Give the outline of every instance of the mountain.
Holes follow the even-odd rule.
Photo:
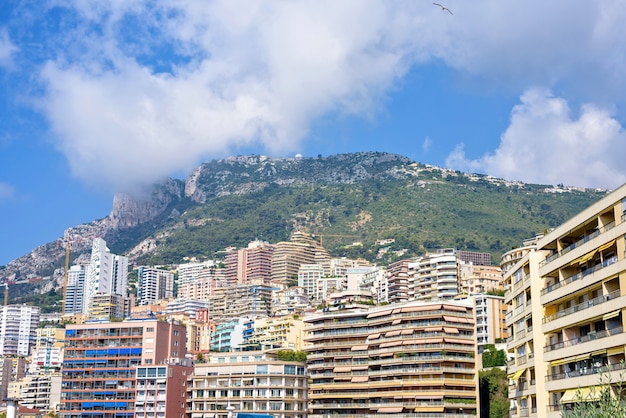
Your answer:
[[[556,226],[605,195],[606,191],[568,187],[525,184],[481,175],[464,173],[419,163],[398,155],[373,152],[310,158],[271,158],[263,156],[240,156],[206,162],[194,170],[184,181],[171,179],[157,185],[143,197],[115,196],[112,211],[108,217],[68,229],[65,234],[72,242],[72,258],[89,252],[93,237],[103,236],[114,253],[129,255],[133,262],[160,264],[181,262],[185,257],[214,258],[227,246],[245,246],[250,240],[261,239],[271,242],[287,240],[291,231],[302,230],[315,234],[334,255],[366,258],[381,264],[401,255],[408,256],[446,247],[491,253],[497,263],[501,254],[518,245],[522,240]],[[56,270],[52,283],[42,289],[49,289],[60,283],[65,256],[65,240],[61,239],[35,249],[29,254],[12,261],[0,271],[0,276],[13,280],[50,275]],[[383,256],[376,240],[394,239]],[[349,245],[356,241],[362,242],[361,246]]]

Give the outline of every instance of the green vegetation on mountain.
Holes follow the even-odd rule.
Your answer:
[[[382,262],[389,262],[399,257],[393,250],[409,250],[402,257],[416,255],[440,248],[452,247],[462,250],[490,252],[496,262],[502,253],[520,245],[521,241],[558,225],[602,196],[600,192],[570,190],[562,193],[545,193],[546,186],[508,184],[477,176],[470,178],[459,172],[443,176],[441,170],[431,170],[414,177],[383,178],[367,179],[355,183],[279,185],[272,182],[259,191],[214,197],[205,204],[191,207],[166,227],[167,235],[157,240],[158,249],[138,260],[144,263],[163,264],[180,262],[184,257],[215,258],[218,252],[228,246],[242,247],[254,239],[276,242],[288,239],[291,231],[302,230],[318,236],[334,256],[363,257],[372,261],[376,260],[378,251],[375,240],[395,238]],[[348,245],[356,241],[362,242],[362,246]]]

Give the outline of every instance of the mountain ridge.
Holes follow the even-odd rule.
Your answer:
[[[412,248],[413,252],[424,251],[438,244],[490,251],[495,254],[506,249],[505,245],[541,231],[536,228],[554,226],[605,194],[603,190],[532,185],[446,169],[416,162],[401,155],[378,152],[362,152],[313,157],[274,158],[259,155],[239,156],[205,162],[192,171],[184,180],[170,179],[154,186],[149,194],[139,199],[128,195],[115,195],[111,212],[107,217],[70,228],[64,234],[72,240],[72,253],[76,255],[89,251],[92,239],[97,236],[105,237],[112,251],[129,255],[133,261],[173,262],[185,252],[186,240],[199,248],[190,247],[188,255],[208,257],[229,238],[237,238],[236,245],[258,238],[258,234],[275,239],[284,239],[291,230],[300,229],[319,235],[358,236],[370,241],[375,236],[400,235],[400,243]],[[0,272],[0,278],[42,276],[57,270],[55,281],[60,281],[58,268],[62,267],[65,253],[64,240],[60,239],[36,248],[29,253],[7,264]],[[502,226],[483,236],[473,223],[492,223],[500,217],[507,217]],[[490,249],[485,246],[498,232],[512,237]],[[515,214],[535,219],[526,226],[516,227]],[[452,235],[465,225],[473,226],[467,238]],[[203,234],[213,235],[219,243],[203,241]],[[482,204],[481,199],[493,199],[494,209]],[[175,253],[163,248],[166,244],[180,247]],[[235,232],[226,235],[220,228],[230,228]],[[264,212],[255,215],[255,205]],[[428,225],[439,217],[438,224]],[[501,206],[512,206],[507,212]],[[337,239],[339,245],[347,240]],[[237,216],[228,212],[240,211]],[[445,232],[450,238],[439,236]],[[249,226],[238,229],[242,223]]]

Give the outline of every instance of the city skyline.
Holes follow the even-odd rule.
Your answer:
[[[0,246],[0,265],[62,235],[64,229],[108,215],[114,193],[133,191],[164,177],[182,177],[201,161],[233,155],[312,156],[361,151],[384,151],[404,155],[419,162],[527,182],[613,188],[626,181],[626,172],[620,163],[624,154],[623,70],[626,65],[621,24],[626,14],[626,6],[617,1],[571,4],[565,19],[558,5],[535,1],[514,5],[481,1],[468,4],[454,0],[443,4],[452,14],[429,2],[401,3],[371,2],[263,4],[247,7],[231,2],[157,4],[139,1],[116,3],[69,2],[65,4],[9,1],[0,14],[0,111],[4,119],[0,132],[0,228],[5,238]]]

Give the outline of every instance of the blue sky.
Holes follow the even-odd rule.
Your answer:
[[[445,3],[453,15],[427,1],[327,0],[305,1],[85,0],[5,0],[0,10],[0,265],[61,236],[66,228],[108,216],[114,193],[134,193],[167,176],[181,177],[204,160],[251,153],[275,156],[311,156],[370,150],[398,153],[424,163],[534,183],[611,188],[626,182],[625,112],[626,88],[626,5],[619,0],[563,2],[528,1],[520,2],[450,0]]]

